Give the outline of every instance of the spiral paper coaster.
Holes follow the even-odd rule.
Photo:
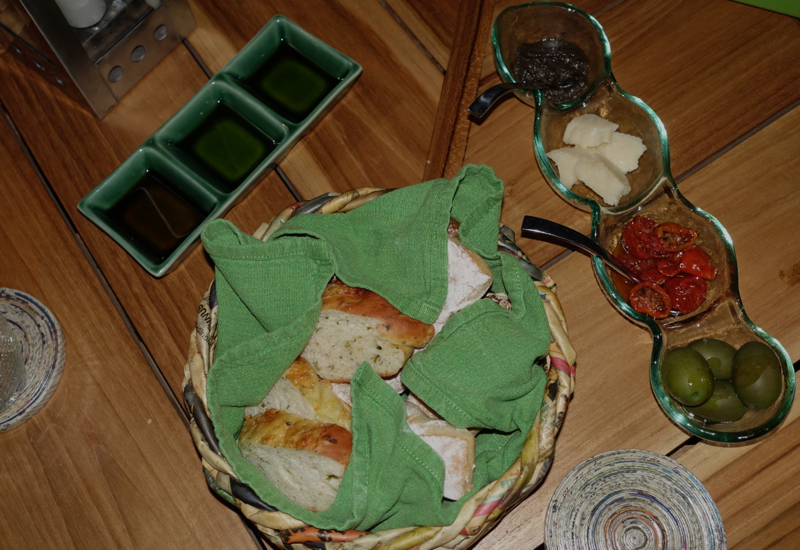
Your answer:
[[[674,460],[662,455],[642,450],[617,450],[598,455],[581,463],[564,478],[553,496],[546,516],[545,537],[547,550],[661,550],[684,549],[723,550],[727,548],[724,528],[716,506],[705,488],[690,471]]]
[[[0,434],[22,423],[38,411],[47,401],[55,390],[61,377],[66,356],[63,335],[60,325],[47,307],[31,296],[18,290],[0,287],[0,313],[6,317],[11,327],[23,339],[23,348],[25,380],[13,403],[0,411]]]

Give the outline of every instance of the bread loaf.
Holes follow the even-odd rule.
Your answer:
[[[418,407],[406,401],[407,422],[410,428],[442,458],[445,466],[444,497],[450,500],[457,500],[472,489],[472,484],[475,456],[475,441],[474,436],[469,430],[456,428],[444,420],[436,420],[429,417]]]
[[[351,407],[336,396],[330,381],[320,379],[306,360],[301,357],[294,361],[259,404],[245,409],[245,416],[258,416],[268,409],[276,409],[296,414],[304,418],[321,422],[329,422],[350,430]]]
[[[368,290],[349,286],[334,278],[328,285],[322,296],[322,311],[311,337],[301,354],[312,366],[321,378],[337,382],[349,382],[356,370],[366,360],[379,376],[388,378],[397,374],[414,350],[424,347],[434,335],[433,327],[403,314],[382,297]]]
[[[269,409],[255,417],[246,417],[239,438],[238,443],[244,457],[260,469],[269,481],[290,500],[307,509],[315,512],[327,510],[334,501],[350,457],[352,446],[352,433],[336,424],[316,422],[285,411]]]
[[[492,284],[492,272],[482,257],[469,249],[453,236],[449,236],[448,241],[448,290],[446,300],[440,315],[434,323],[434,330],[438,333],[450,317],[454,314],[482,297]],[[448,233],[454,236],[457,232],[451,223]]]

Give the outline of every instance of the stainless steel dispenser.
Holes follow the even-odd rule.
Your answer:
[[[12,57],[28,67],[28,74],[34,73],[89,108],[100,119],[187,35],[195,28],[196,24],[187,0],[0,0],[0,54]]]

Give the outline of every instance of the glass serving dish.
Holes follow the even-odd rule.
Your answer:
[[[789,357],[778,341],[753,323],[747,316],[739,294],[736,255],[730,235],[714,217],[695,206],[681,194],[671,175],[666,130],[655,112],[639,99],[627,93],[619,86],[612,72],[609,42],[600,24],[589,14],[568,4],[557,2],[534,2],[505,9],[495,20],[492,36],[496,66],[502,81],[514,83],[519,81],[514,69],[518,48],[521,44],[548,40],[569,42],[580,47],[589,59],[585,83],[568,103],[554,103],[540,90],[515,90],[519,99],[536,109],[533,140],[536,159],[549,185],[564,199],[592,216],[591,238],[610,252],[617,248],[625,224],[635,216],[642,215],[658,223],[674,222],[698,232],[696,244],[707,252],[718,274],[708,285],[708,294],[701,307],[687,314],[673,313],[661,320],[636,312],[621,294],[601,260],[593,257],[593,267],[601,289],[622,314],[651,331],[654,343],[650,363],[650,382],[657,401],[668,416],[686,431],[705,440],[720,443],[744,442],[763,436],[778,426],[789,412],[795,394],[795,374]],[[694,416],[668,394],[662,383],[662,362],[669,351],[700,338],[713,338],[725,341],[738,349],[744,343],[754,341],[764,342],[775,352],[780,364],[783,390],[774,404],[765,409],[750,409],[738,422],[710,423]],[[619,125],[618,132],[639,136],[647,148],[639,161],[639,168],[627,174],[632,190],[614,206],[606,205],[600,197],[583,184],[566,187],[545,153],[565,146],[563,139],[565,128],[572,119],[583,114],[595,114]]]

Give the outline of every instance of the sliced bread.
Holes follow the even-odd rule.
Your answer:
[[[322,311],[311,337],[300,356],[309,362],[320,377],[335,382],[349,382],[358,367],[366,360],[379,376],[387,378],[396,375],[415,349],[423,348],[434,335],[433,327],[403,314],[382,297],[368,290],[349,286],[334,278],[328,285],[322,297]]]
[[[314,512],[327,510],[334,501],[349,460],[352,447],[352,433],[336,424],[315,422],[284,411],[269,409],[255,417],[246,417],[238,443],[244,457],[260,469],[268,479],[288,498],[299,505]]]
[[[469,430],[457,428],[445,421],[433,419],[428,416],[418,407],[412,403],[406,402],[407,421],[410,428],[442,458],[445,466],[445,476],[443,492],[446,499],[457,500],[472,489],[472,484],[475,456],[475,437]]]
[[[457,238],[450,236],[448,240],[448,290],[446,300],[440,315],[434,323],[434,330],[438,333],[452,315],[478,300],[484,295],[491,285],[493,280],[491,271],[484,259],[461,243]],[[449,234],[453,234],[452,228]]]
[[[321,422],[329,422],[350,430],[351,407],[340,399],[335,393],[330,381],[320,379],[311,366],[304,358],[300,357],[294,361],[259,404],[245,409],[245,416],[258,416],[268,409],[276,409],[296,414],[304,418]]]

